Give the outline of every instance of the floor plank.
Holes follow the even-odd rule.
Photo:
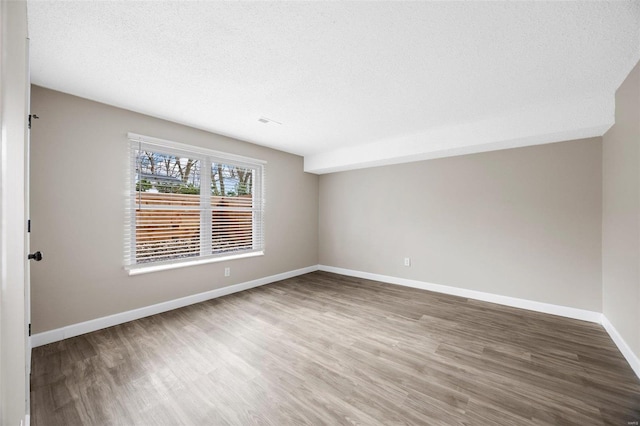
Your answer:
[[[555,425],[559,424],[628,425],[640,421],[640,382],[602,327],[595,324],[462,298],[322,272],[313,273],[36,348],[32,355],[31,416],[32,425],[244,425],[331,424],[396,425],[417,424],[440,425]]]

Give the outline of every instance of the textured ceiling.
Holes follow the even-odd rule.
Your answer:
[[[588,2],[165,2],[28,1],[32,82],[38,85],[305,156],[305,169],[317,173],[599,135],[613,123],[613,97],[616,89],[640,57],[640,1]],[[276,121],[265,124],[257,120],[263,117]]]

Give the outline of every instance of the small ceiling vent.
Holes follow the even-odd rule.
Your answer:
[[[281,125],[283,123],[264,117],[260,117],[258,120],[258,121],[266,124],[267,123],[272,123]]]

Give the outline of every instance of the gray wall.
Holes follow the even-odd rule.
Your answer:
[[[601,185],[602,149],[601,138],[581,140],[331,174],[320,176],[320,264],[469,289],[600,312],[602,308],[601,267]],[[403,257],[411,257],[411,267],[403,267]]]
[[[304,173],[301,157],[266,148],[42,88],[32,87],[32,111],[39,116],[32,129],[31,188],[32,248],[43,251],[44,260],[32,266],[32,325],[36,333],[202,292],[317,264],[318,176]],[[123,243],[127,156],[127,132],[133,132],[260,159],[267,161],[266,171],[265,256],[197,266],[130,277],[123,268]],[[231,267],[231,277],[223,277],[224,267]]]
[[[603,312],[637,356],[640,357],[640,62],[634,68],[616,93],[616,110],[615,125],[603,136]]]

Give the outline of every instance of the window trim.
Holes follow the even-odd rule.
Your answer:
[[[177,261],[173,263],[166,263],[156,262],[152,264],[133,265],[134,267],[125,268],[130,276],[162,271],[200,265],[247,258],[262,256],[264,255],[264,250],[259,251],[247,252],[245,253],[232,255],[213,257],[201,257],[193,258],[190,260]]]
[[[128,153],[127,187],[126,196],[126,208],[127,216],[125,226],[124,268],[129,275],[133,275],[185,267],[264,255],[265,235],[264,223],[265,209],[265,171],[266,161],[168,140],[128,132],[127,136],[129,148]],[[145,263],[134,263],[136,248],[135,234],[136,214],[136,191],[131,191],[135,186],[135,165],[132,150],[135,143],[166,149],[187,155],[192,155],[212,158],[219,161],[229,162],[234,165],[256,169],[256,186],[258,190],[254,195],[257,199],[257,209],[260,213],[257,224],[254,215],[254,237],[259,229],[260,247],[234,253],[210,254],[181,259],[174,259]]]

